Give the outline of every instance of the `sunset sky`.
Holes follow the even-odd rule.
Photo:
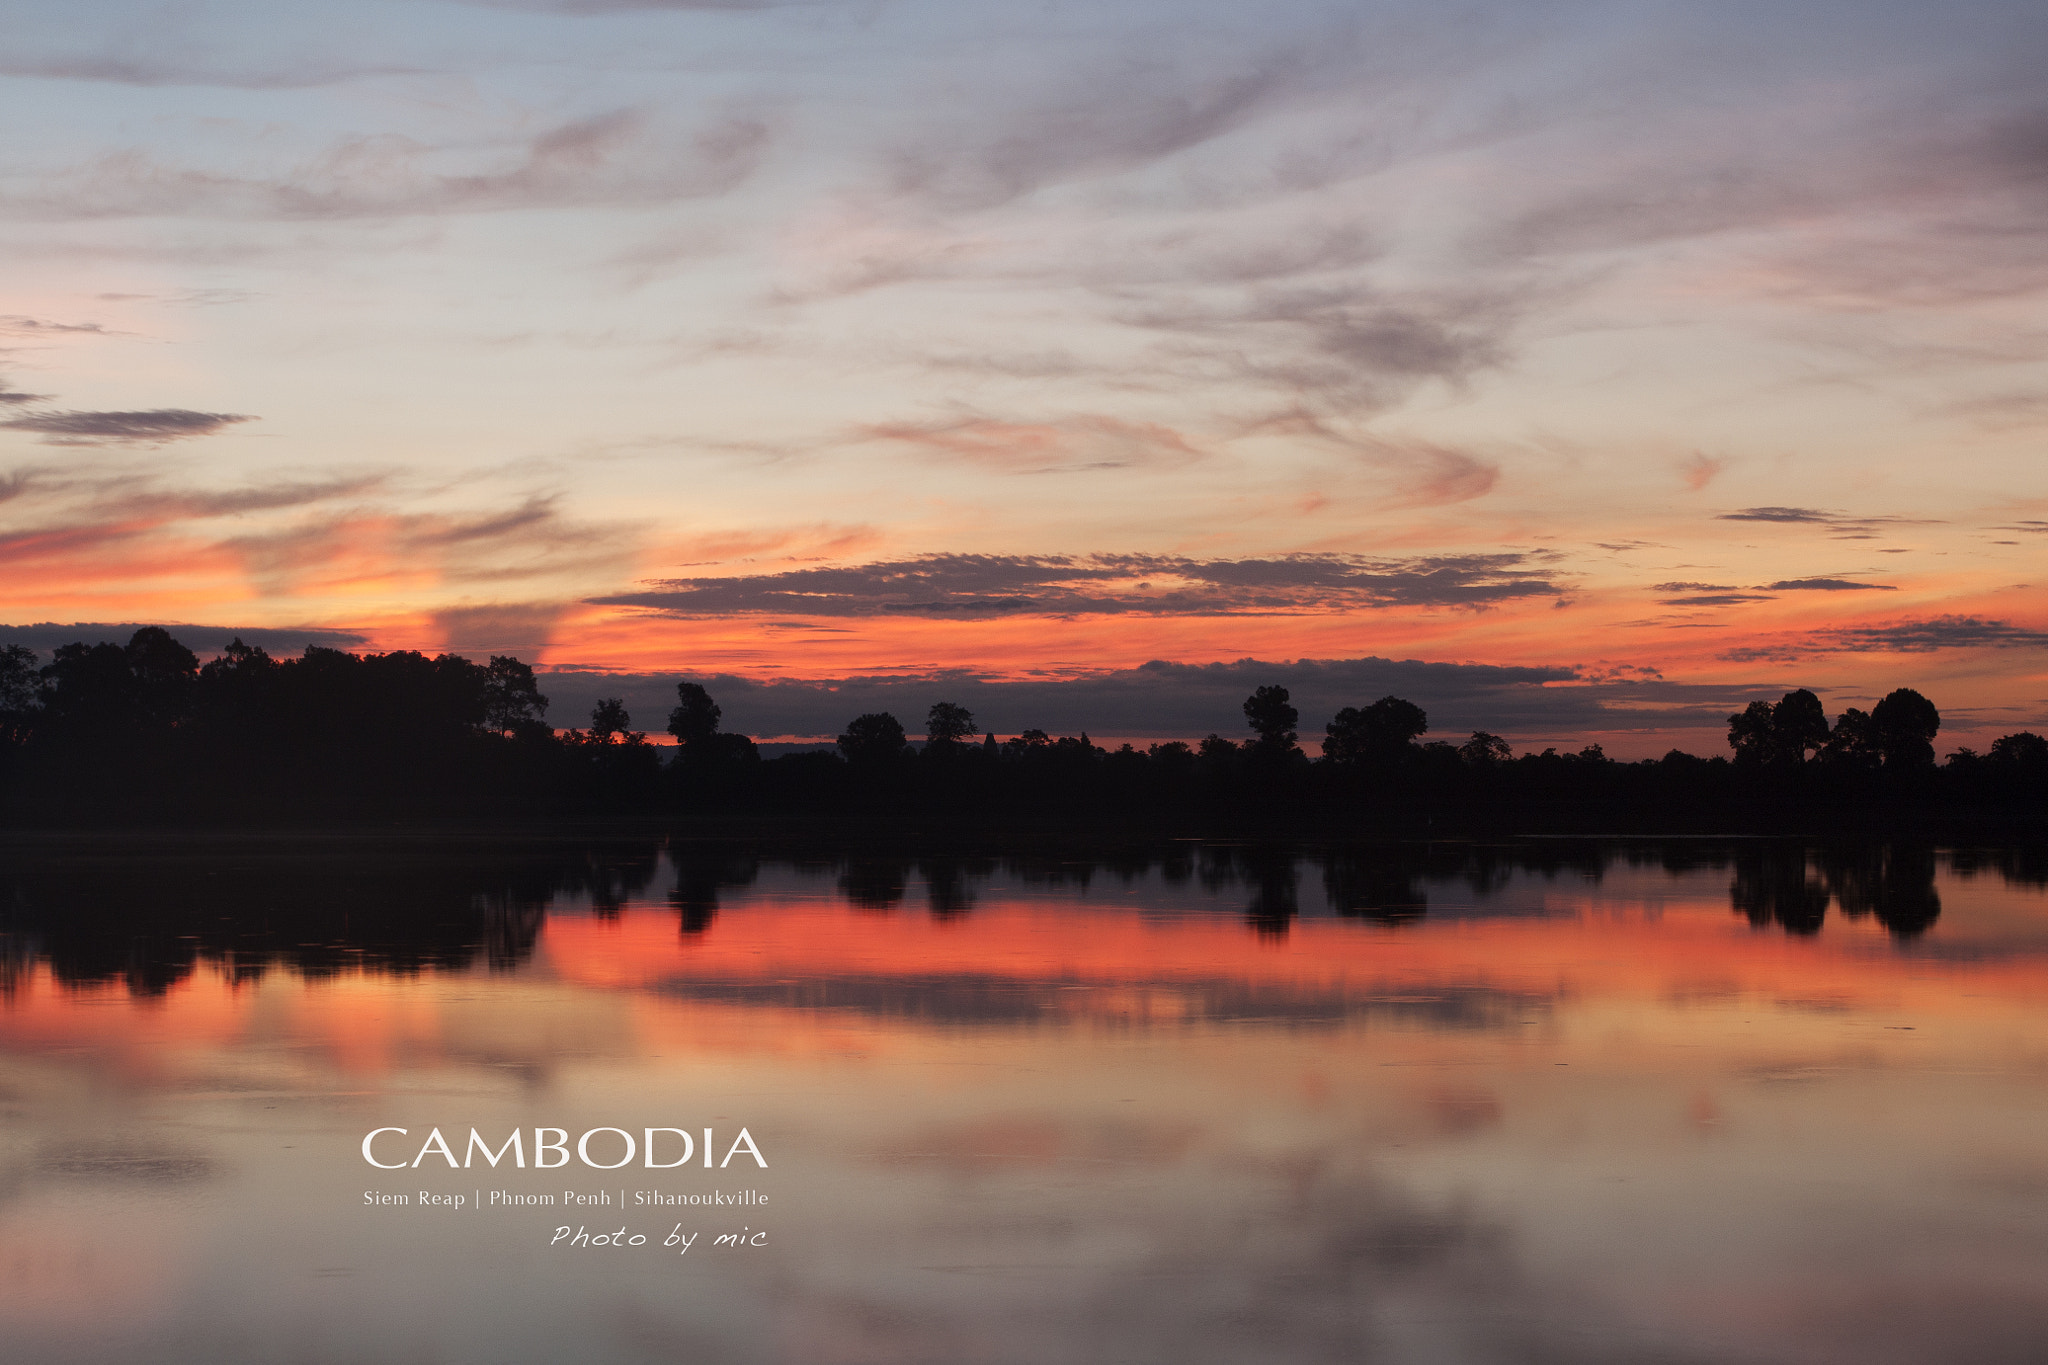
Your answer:
[[[2036,3],[1584,3],[1134,0],[1028,6],[888,0],[359,0],[350,4],[0,0],[0,620],[34,649],[165,622],[204,656],[237,631],[270,645],[513,653],[543,665],[561,726],[611,692],[655,730],[676,675],[712,679],[730,726],[770,738],[827,735],[855,711],[959,697],[1001,733],[1033,725],[1138,740],[1242,729],[1235,702],[1259,681],[1293,687],[1311,740],[1333,708],[1396,691],[1430,708],[1433,739],[1484,726],[1524,745],[1602,743],[1615,755],[1721,751],[1721,718],[1751,698],[1812,686],[1832,714],[1906,684],[1942,707],[1942,749],[2048,723],[2048,94],[2048,12]]]

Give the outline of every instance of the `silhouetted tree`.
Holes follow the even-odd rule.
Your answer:
[[[970,710],[950,702],[938,702],[930,708],[927,721],[927,738],[930,745],[947,746],[960,744],[980,732]]]
[[[1797,689],[1784,695],[1773,711],[1773,726],[1775,742],[1783,758],[1795,764],[1803,763],[1826,743],[1830,730],[1822,704],[1814,693],[1806,689]]]
[[[1755,767],[1784,768],[1802,765],[1810,754],[1824,748],[1831,733],[1819,698],[1809,690],[1800,689],[1786,693],[1777,704],[1754,701],[1742,712],[1729,716],[1728,742],[1740,765]]]
[[[197,658],[160,627],[146,627],[137,631],[127,646],[76,643],[59,647],[41,674],[44,683],[39,693],[44,715],[54,730],[73,742],[130,746],[149,734],[165,732],[183,719],[198,672]]]
[[[1999,737],[1993,741],[1986,759],[1995,764],[2009,765],[2015,768],[2048,772],[2048,739],[2030,732],[2019,732]]]
[[[1512,758],[1512,749],[1506,740],[1497,735],[1482,731],[1475,731],[1465,744],[1458,747],[1457,756],[1467,764],[1480,767],[1506,762]]]
[[[1411,742],[1429,729],[1425,710],[1405,700],[1389,695],[1362,709],[1345,706],[1327,725],[1322,751],[1326,758],[1339,763],[1383,762],[1398,757],[1409,749]]]
[[[10,645],[0,649],[0,747],[18,747],[26,743],[32,730],[38,705],[39,680],[36,653],[20,645]]]
[[[1211,785],[1231,783],[1244,764],[1244,755],[1237,744],[1212,732],[1200,742],[1197,748],[1197,764]]]
[[[644,735],[633,735],[630,729],[631,723],[630,715],[621,698],[604,698],[593,707],[590,720],[589,737],[599,744],[616,744],[632,739],[644,740]]]
[[[930,707],[924,759],[907,746],[901,724],[883,712],[856,718],[833,752],[796,753],[763,765],[750,738],[720,732],[721,709],[700,683],[680,683],[668,726],[679,742],[666,772],[617,697],[601,701],[586,731],[552,731],[531,666],[502,655],[483,665],[453,654],[358,654],[315,646],[282,660],[237,638],[205,665],[161,628],[145,627],[126,644],[66,644],[43,666],[22,647],[0,649],[0,814],[35,821],[338,818],[656,808],[662,801],[718,810],[854,810],[954,816],[1029,812],[1077,820],[1142,816],[1273,824],[1325,819],[1401,832],[1535,818],[1542,824],[1625,818],[1696,829],[1728,814],[1743,828],[1782,826],[1791,794],[1816,827],[1908,828],[1904,821],[1960,819],[2019,829],[2048,813],[2048,740],[2028,732],[2000,737],[1985,756],[1958,750],[1940,771],[1931,766],[1940,713],[1916,691],[1897,689],[1870,713],[1848,708],[1820,743],[1823,714],[1813,694],[1799,689],[1730,717],[1730,741],[1742,766],[1788,773],[1818,747],[1821,767],[1789,784],[1740,777],[1736,763],[1673,752],[1660,761],[1614,763],[1597,746],[1516,756],[1501,737],[1477,730],[1465,744],[1417,743],[1429,723],[1419,707],[1393,696],[1341,712],[1325,726],[1324,762],[1312,766],[1294,745],[1299,715],[1285,687],[1261,686],[1242,705],[1255,737],[1240,744],[1212,734],[1195,751],[1179,741],[1107,753],[1089,738],[1027,729],[1001,744],[955,702]]]
[[[1050,750],[1053,741],[1046,731],[1039,729],[1027,729],[1002,744],[1002,753],[1010,759],[1024,759],[1039,749]]]
[[[1259,686],[1243,703],[1243,711],[1248,724],[1255,733],[1257,745],[1262,748],[1280,750],[1293,746],[1297,738],[1298,710],[1290,704],[1290,694],[1286,688],[1275,685]]]
[[[579,794],[582,803],[606,810],[627,810],[650,805],[660,782],[660,757],[643,732],[632,731],[630,715],[621,698],[600,699],[592,709],[589,730],[570,733],[566,738],[570,751],[583,765],[583,787]]]
[[[750,736],[720,731],[722,710],[701,684],[686,681],[677,683],[678,704],[670,713],[666,730],[678,740],[674,776],[687,795],[702,796],[728,789],[759,762],[759,751]]]
[[[849,723],[847,731],[837,737],[837,745],[847,760],[856,766],[873,767],[890,763],[901,757],[907,741],[904,729],[892,714],[884,713],[865,713]]]
[[[1940,729],[1940,716],[1934,705],[1920,693],[1908,688],[1900,688],[1886,695],[1871,711],[1870,724],[1875,745],[1888,770],[1922,770],[1932,768],[1934,761],[1933,739]]]
[[[544,719],[550,700],[539,691],[532,666],[510,656],[492,656],[485,671],[484,692],[484,728],[505,737],[533,741],[548,739],[553,732]]]
[[[1169,741],[1148,746],[1147,756],[1152,769],[1168,782],[1177,784],[1185,781],[1195,770],[1197,759],[1194,749],[1183,741]]]
[[[1859,708],[1850,707],[1845,709],[1837,718],[1819,757],[1827,766],[1847,771],[1866,771],[1875,769],[1882,760],[1882,753],[1870,715]]]
[[[670,713],[666,729],[686,748],[705,741],[719,730],[722,710],[701,684],[685,681],[677,684],[678,704]]]
[[[144,627],[135,632],[124,652],[133,681],[135,709],[144,728],[168,729],[185,719],[200,666],[194,653],[160,627]]]

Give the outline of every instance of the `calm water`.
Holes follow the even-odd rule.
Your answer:
[[[0,1336],[8,1361],[859,1362],[2038,1362],[2048,1348],[2048,857],[2018,853],[1745,844],[1434,846],[1359,856],[1187,843],[1088,855],[872,857],[624,843],[595,846],[403,845],[7,846],[0,885]],[[363,1136],[384,1127],[375,1156],[409,1162],[437,1126],[452,1144],[558,1129],[712,1129],[720,1157],[744,1126],[768,1165],[611,1170],[367,1165]],[[575,1245],[573,1230],[649,1238],[621,1248]],[[762,1203],[634,1205],[721,1193]],[[589,1154],[610,1163],[624,1139],[599,1133]]]

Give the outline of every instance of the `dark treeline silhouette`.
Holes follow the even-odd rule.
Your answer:
[[[1731,911],[1759,929],[1805,936],[1820,932],[1831,911],[1849,921],[1872,920],[1902,942],[1924,933],[1941,915],[1937,871],[2048,889],[2048,852],[2035,846],[1941,852],[1917,841],[1620,841],[1576,839],[1299,846],[1284,842],[1146,841],[1077,846],[1052,839],[1024,847],[908,841],[666,841],[653,838],[383,841],[356,837],[219,841],[47,840],[0,855],[0,998],[40,962],[64,985],[122,984],[136,996],[159,995],[207,963],[244,982],[281,968],[314,978],[355,970],[408,974],[431,970],[514,969],[531,956],[547,913],[571,908],[613,918],[629,904],[671,913],[686,940],[715,933],[722,913],[742,906],[767,871],[807,877],[834,888],[852,915],[970,918],[985,895],[1109,893],[1110,904],[1127,905],[1141,883],[1152,882],[1179,906],[1229,909],[1256,936],[1284,936],[1302,915],[1323,915],[1401,930],[1439,914],[1544,914],[1544,898],[1510,895],[1517,878],[1596,886],[1618,870],[1724,878]]]
[[[1815,694],[1800,689],[1729,716],[1729,755],[1614,762],[1597,747],[1516,755],[1504,738],[1480,730],[1459,741],[1432,738],[1424,709],[1392,695],[1337,711],[1310,756],[1287,688],[1261,685],[1243,702],[1244,736],[1115,748],[1030,729],[1006,738],[983,732],[968,709],[942,699],[929,707],[921,746],[890,713],[853,716],[833,747],[763,760],[751,738],[722,730],[722,709],[701,684],[682,681],[666,726],[675,746],[652,745],[617,698],[598,702],[585,729],[554,730],[530,665],[502,655],[485,662],[407,652],[361,655],[317,647],[281,660],[237,640],[206,664],[161,628],[144,628],[126,644],[65,645],[46,663],[19,646],[0,650],[0,809],[13,824],[343,822],[393,819],[591,816],[798,817],[1103,824],[1407,834],[1489,829],[1758,832],[1938,828],[2038,832],[2048,811],[2048,739],[2022,731],[1936,762],[1937,708],[1910,688],[1829,720]]]

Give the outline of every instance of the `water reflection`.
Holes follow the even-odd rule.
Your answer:
[[[1184,1365],[1589,1361],[2028,1360],[2048,1322],[2048,1227],[2026,1213],[2048,1188],[2039,1084],[2048,1050],[2048,861],[2032,850],[1745,842],[1441,844],[1342,849],[1234,843],[988,848],[615,838],[507,843],[486,840],[16,848],[0,864],[0,1247],[0,1332],[11,1361],[508,1361]],[[357,1146],[371,1128],[480,1130],[747,1124],[770,1156],[745,1182],[774,1201],[741,1217],[773,1234],[756,1259],[569,1259],[546,1240],[563,1220],[668,1231],[629,1209],[365,1210],[363,1190],[541,1194],[714,1189],[726,1171],[370,1170]]]
[[[255,980],[279,964],[312,979],[368,967],[396,973],[462,969],[480,960],[507,970],[528,959],[549,906],[574,898],[601,914],[613,914],[657,876],[659,848],[644,841],[637,844],[516,849],[490,844],[437,844],[432,846],[276,845],[205,850],[142,847],[109,854],[80,849],[33,855],[18,850],[0,866],[0,922],[8,941],[9,982],[34,959],[46,960],[55,979],[70,986],[119,981],[135,996],[160,995],[205,960],[219,964],[234,980]]]
[[[1910,844],[1821,845],[1760,841],[1737,844],[1550,841],[1500,845],[1446,844],[1307,850],[1269,844],[1175,844],[1076,851],[867,853],[791,845],[670,844],[652,838],[547,842],[281,845],[253,849],[89,851],[31,856],[19,849],[0,868],[0,990],[41,960],[67,985],[119,981],[134,995],[158,995],[208,960],[238,979],[255,979],[276,964],[311,978],[365,967],[402,973],[461,969],[478,960],[508,971],[530,958],[548,907],[565,904],[611,919],[661,878],[682,935],[709,932],[727,898],[749,894],[766,871],[826,885],[857,912],[896,914],[916,897],[936,920],[969,916],[989,887],[1086,893],[1100,882],[1172,892],[1194,884],[1217,906],[1235,900],[1244,923],[1261,939],[1284,938],[1303,915],[1331,915],[1389,926],[1418,924],[1433,912],[1525,914],[1520,882],[1598,888],[1615,869],[1658,870],[1675,877],[1727,872],[1730,908],[1754,926],[1806,937],[1822,932],[1831,907],[1848,922],[1870,918],[1901,942],[1926,933],[1942,914],[1936,875],[1945,867],[1961,878],[1991,876],[2013,886],[2048,886],[2048,856],[2030,848],[1947,852]]]
[[[1882,844],[1806,850],[1795,846],[1769,846],[1743,854],[1737,860],[1730,894],[1735,910],[1759,928],[1775,924],[1796,935],[1816,935],[1823,926],[1830,903],[1849,920],[1871,915],[1895,937],[1907,941],[1927,931],[1941,915],[1941,900],[1935,885],[1937,858],[1933,849],[1922,846]]]

